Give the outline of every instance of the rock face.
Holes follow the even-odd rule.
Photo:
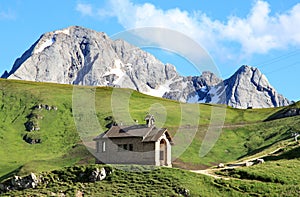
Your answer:
[[[34,81],[97,86],[108,86],[126,88],[130,88],[149,95],[167,98],[184,102],[197,102],[226,104],[234,107],[241,108],[253,107],[257,108],[266,107],[274,107],[288,105],[289,101],[275,91],[269,84],[265,77],[255,68],[244,66],[240,69],[230,78],[224,81],[220,79],[212,73],[208,72],[203,72],[201,76],[187,77],[180,76],[173,65],[169,64],[164,64],[158,60],[152,55],[122,40],[112,40],[104,33],[95,31],[77,26],[73,26],[62,30],[46,33],[23,54],[22,57],[16,60],[11,71],[4,73],[2,77],[10,79],[17,79]]]
[[[40,187],[45,188],[49,187],[49,185],[58,184],[67,184],[65,183],[71,184],[77,182],[85,183],[88,182],[96,182],[101,181],[105,179],[112,174],[112,168],[107,166],[101,168],[93,166],[82,167],[74,166],[75,167],[70,167],[60,170],[56,170],[51,172],[47,172],[38,174],[30,173],[29,175],[21,177],[19,176],[14,176],[0,183],[0,195],[4,193],[16,190],[21,190]]]
[[[226,104],[238,108],[247,108],[251,107],[260,108],[274,107],[285,106],[291,104],[289,100],[277,93],[275,89],[270,85],[266,77],[256,68],[251,67],[247,66],[242,66],[233,76],[228,79],[224,81],[224,85],[226,88]]]
[[[69,27],[69,28],[44,34],[40,38],[21,58],[17,59],[11,71],[7,74],[7,78],[35,81],[50,82],[66,84],[73,84],[99,86],[115,86],[134,89],[146,93],[153,95],[162,96],[165,90],[163,84],[165,84],[173,78],[177,76],[174,66],[167,64],[165,65],[148,53],[127,43],[122,40],[113,41],[104,33],[91,30],[80,27]],[[159,92],[154,90],[159,88]]]

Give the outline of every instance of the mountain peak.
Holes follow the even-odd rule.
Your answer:
[[[239,73],[252,72],[259,71],[260,72],[258,68],[252,66],[246,65],[242,65],[236,72],[238,75]]]
[[[233,76],[228,79],[224,81],[225,86],[227,86],[227,93],[228,105],[239,108],[257,107],[261,108],[285,106],[290,104],[290,101],[279,94],[276,91],[270,84],[265,75],[262,74],[259,69],[251,66],[244,65],[239,68]]]
[[[244,78],[250,81],[256,86],[260,86],[269,88],[273,88],[272,87],[269,82],[267,78],[258,68],[246,65],[244,65],[240,67],[233,76],[235,76],[237,77],[238,78]],[[239,77],[236,76],[236,75],[240,76]]]
[[[173,65],[163,63],[149,53],[122,40],[112,40],[103,32],[99,32],[79,26],[70,26],[70,27],[50,32],[44,34],[19,58],[15,62],[10,72],[6,73],[2,76],[11,79],[17,79],[34,81],[95,86],[109,86],[133,89],[149,95],[167,98],[184,102],[200,102],[225,104],[239,108],[255,107],[259,108],[264,107],[274,107],[288,105],[289,101],[285,98],[277,93],[274,88],[270,85],[265,76],[256,68],[244,65],[231,77],[224,81],[209,71],[204,71],[201,76],[191,77],[184,77],[179,75]]]
[[[222,80],[219,78],[213,73],[209,71],[203,71],[201,77],[205,82],[205,84],[209,86],[213,86],[219,84]]]

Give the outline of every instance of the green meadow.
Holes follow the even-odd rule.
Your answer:
[[[91,166],[95,160],[84,144],[88,145],[89,149],[93,149],[92,139],[107,129],[113,118],[119,122],[132,124],[133,119],[143,125],[145,114],[150,113],[155,114],[157,127],[167,127],[176,142],[173,148],[173,169],[160,168],[142,173],[124,171],[116,169],[109,180],[93,184],[87,183],[66,184],[65,189],[72,196],[75,191],[80,189],[86,191],[88,195],[117,196],[128,195],[133,197],[138,189],[140,196],[176,196],[178,188],[187,188],[192,196],[233,196],[290,196],[299,195],[300,188],[296,185],[299,178],[297,170],[300,166],[299,159],[299,146],[290,135],[294,132],[300,132],[300,116],[277,119],[278,114],[282,113],[290,108],[299,108],[299,102],[286,108],[240,110],[220,105],[202,104],[186,104],[164,99],[149,96],[127,89],[115,89],[103,87],[85,87],[20,81],[0,79],[0,180],[2,181],[14,175],[26,175],[31,172],[40,173],[50,172],[54,170],[67,170],[75,166]],[[247,158],[263,156],[282,146],[280,153],[266,157],[264,164],[227,171],[218,171],[220,175],[231,178],[229,180],[219,179],[193,173],[182,169],[202,169],[216,165],[221,162],[228,163]],[[206,155],[200,156],[199,152],[209,128],[220,123],[220,135],[211,149]],[[52,188],[43,188],[12,193],[16,195],[29,195],[34,191],[47,196],[47,190],[56,190],[60,183]],[[29,132],[26,126],[30,122],[40,129]],[[41,104],[58,108],[49,110],[36,108]],[[31,139],[39,140],[39,143],[31,144],[24,140],[24,136]],[[158,189],[159,184],[164,190]],[[270,117],[276,117],[267,122]]]

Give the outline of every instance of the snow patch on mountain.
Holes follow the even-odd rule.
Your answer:
[[[34,53],[36,54],[42,52],[45,48],[49,47],[55,42],[55,38],[53,37],[54,38],[50,38],[48,39],[42,43],[40,45],[38,48],[35,48]]]
[[[173,83],[174,83],[174,79],[175,77],[168,80],[163,84],[162,84],[155,88],[152,88],[148,86],[148,88],[147,92],[144,92],[147,94],[153,96],[159,97],[163,97],[164,94],[170,91],[171,91],[170,85]]]
[[[116,85],[121,85],[122,79],[125,75],[125,73],[123,69],[122,69],[124,66],[121,60],[119,59],[115,59],[113,65],[113,66],[110,70],[103,74],[104,77],[112,76],[116,79],[113,80],[113,84]],[[110,83],[111,82],[107,81],[107,85],[110,85]]]
[[[225,85],[225,87],[221,85],[218,87],[211,87],[210,91],[209,89],[208,95],[212,96],[211,97],[211,101],[209,102],[214,103],[222,103],[222,96],[224,93],[227,87]]]
[[[167,92],[170,91],[170,87],[166,84],[162,84],[164,85],[159,85],[158,87],[154,89],[148,86],[147,89],[147,91],[145,93],[152,96],[161,97]]]
[[[70,35],[70,28],[65,28],[67,29],[59,30],[54,31],[55,34],[61,34],[62,33],[63,34]]]

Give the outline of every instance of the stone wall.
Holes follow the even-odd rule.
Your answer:
[[[116,164],[136,164],[151,165],[155,165],[155,153],[154,149],[156,144],[153,142],[142,143],[142,138],[134,137],[129,137],[127,138],[102,139],[97,141],[97,145],[98,147],[96,152],[96,156],[99,163]],[[132,150],[126,150],[122,149],[117,145],[122,145],[127,143],[127,146],[132,143]],[[103,151],[103,141],[105,144],[105,151]]]

